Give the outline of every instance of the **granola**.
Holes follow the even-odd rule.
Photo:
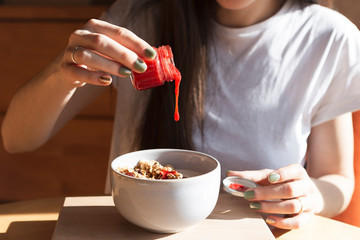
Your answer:
[[[140,160],[137,165],[133,168],[122,167],[117,168],[116,170],[120,173],[133,177],[148,179],[179,179],[183,178],[183,175],[175,170],[171,165],[162,166],[158,161],[152,160]]]

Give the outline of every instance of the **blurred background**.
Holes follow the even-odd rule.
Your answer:
[[[9,154],[5,152],[0,138],[0,203],[27,199],[90,195],[102,195],[104,191],[106,172],[109,154],[112,129],[115,92],[109,88],[103,95],[80,113],[50,141],[38,150],[29,153]],[[0,125],[11,98],[19,87],[34,76],[64,49],[67,43],[69,35],[75,30],[81,27],[89,18],[98,18],[103,11],[109,7],[114,0],[0,0],[0,66],[1,72],[0,103]],[[359,27],[360,23],[360,0],[320,0],[320,4],[330,7],[344,14]],[[357,182],[357,187],[352,204],[346,213],[337,218],[341,220],[360,227],[360,207],[359,176]],[[356,171],[359,172],[360,129],[356,126],[360,124],[360,117],[355,114],[355,134],[357,149],[355,153]]]
[[[0,202],[28,199],[72,195],[98,195],[104,193],[106,171],[110,147],[114,102],[112,98],[113,91],[110,89],[96,101],[85,109],[50,141],[44,146],[34,152],[18,154],[7,154],[0,143]],[[0,123],[3,118],[11,98],[19,87],[33,77],[64,49],[71,33],[82,26],[89,18],[97,18],[113,1],[105,0],[101,1],[95,0],[2,0],[0,4],[0,67],[1,71],[0,104]]]

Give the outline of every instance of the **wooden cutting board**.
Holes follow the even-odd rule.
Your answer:
[[[118,213],[115,207],[111,196],[85,197],[69,197],[65,199],[64,205],[60,212],[59,219],[53,235],[53,240],[84,240],[107,239],[105,240],[134,239],[138,240],[159,239],[179,240],[204,239],[209,240],[230,239],[253,240],[271,240],[275,239],[262,217],[249,208],[249,202],[241,198],[222,193],[214,210],[210,216],[198,224],[182,232],[171,234],[163,234],[148,232],[128,222]]]

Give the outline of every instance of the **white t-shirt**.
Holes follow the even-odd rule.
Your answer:
[[[210,58],[209,71],[207,81],[205,109],[204,139],[196,129],[193,135],[196,150],[211,154],[221,162],[223,178],[228,170],[275,169],[294,163],[304,163],[307,146],[307,140],[312,127],[332,119],[344,113],[360,109],[360,35],[356,27],[342,15],[330,9],[316,5],[301,8],[297,1],[288,0],[277,14],[262,22],[245,28],[228,28],[212,22],[215,32],[208,49]],[[136,92],[128,80],[113,81],[118,90],[117,107],[110,160],[131,150],[130,143],[147,99],[149,92]],[[153,27],[151,19],[148,15],[127,27],[151,44],[153,39]],[[124,12],[128,10],[131,1],[120,0],[102,18],[119,25],[123,25]],[[126,2],[127,8],[123,6],[121,2]]]

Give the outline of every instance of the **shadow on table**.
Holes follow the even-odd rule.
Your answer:
[[[109,240],[116,239],[127,239],[146,240],[163,238],[172,234],[155,233],[144,230],[127,221],[119,214],[114,206],[67,206],[62,209],[53,237],[54,240],[63,239],[85,240],[105,239]]]
[[[246,218],[247,219],[255,218],[259,218],[259,214],[258,214],[254,211],[250,210],[248,201],[242,198],[238,197],[232,196],[229,194],[222,194],[221,198],[219,198],[215,208],[214,209],[211,214],[207,219],[230,220],[237,220]]]
[[[5,233],[0,233],[0,240],[47,240],[51,239],[54,230],[56,225],[57,221],[25,221],[21,222],[12,222]]]
[[[285,234],[289,232],[291,230],[281,229],[273,229],[272,232],[275,238],[278,238]]]
[[[261,217],[249,209],[248,202],[239,198],[227,195],[220,198],[218,203],[212,214],[205,220],[184,231],[172,234],[155,233],[144,230],[127,221],[121,216],[113,205],[105,205],[110,203],[102,199],[104,201],[95,202],[91,205],[75,205],[77,201],[69,202],[62,208],[56,228],[53,236],[53,240],[84,240],[90,240],[105,239],[109,240],[116,239],[130,239],[143,240],[166,239],[178,240],[189,239],[231,239],[235,236],[240,235],[254,236],[250,239],[274,239],[270,231]],[[87,200],[87,204],[92,203]]]

